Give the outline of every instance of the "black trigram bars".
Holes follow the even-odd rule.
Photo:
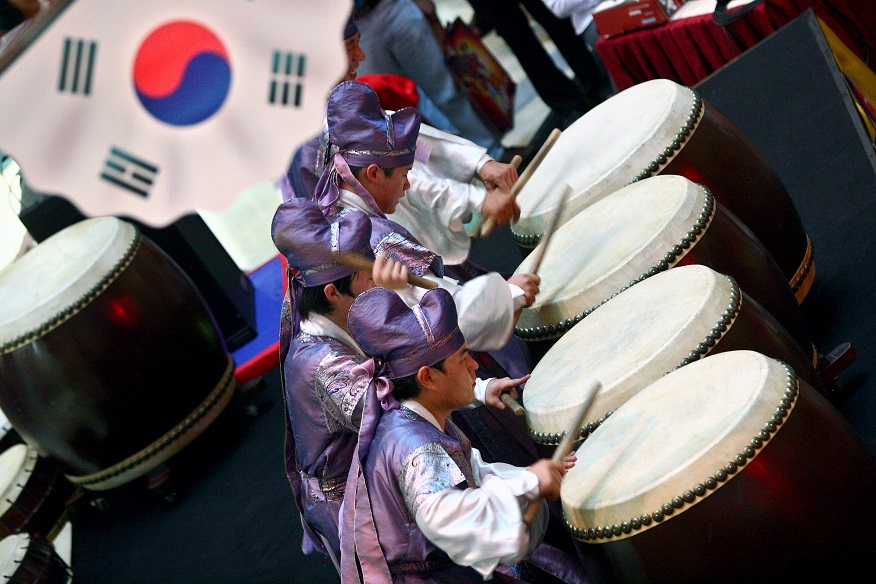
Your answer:
[[[159,170],[157,166],[144,161],[116,147],[111,147],[103,171],[99,177],[115,185],[130,191],[145,198],[149,196],[149,191]]]
[[[98,44],[94,41],[78,40],[66,37],[63,44],[58,87],[59,92],[68,92],[73,94],[90,95]]]
[[[306,55],[274,50],[272,61],[272,74],[269,89],[268,100],[269,104],[276,105],[297,107],[301,105],[306,62]]]

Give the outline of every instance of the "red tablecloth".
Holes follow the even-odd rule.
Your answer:
[[[876,36],[876,11],[870,4],[871,0],[768,0],[725,29],[711,23],[711,14],[673,21],[659,26],[599,40],[596,47],[618,89],[622,90],[649,79],[666,78],[687,86],[692,86],[812,6],[818,16],[842,37],[854,39],[849,48],[864,55]]]

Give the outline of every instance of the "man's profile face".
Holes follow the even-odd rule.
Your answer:
[[[384,213],[389,214],[394,213],[398,204],[405,192],[410,186],[408,179],[408,174],[413,165],[411,164],[404,166],[395,168],[390,171],[388,175],[381,169],[376,173],[371,194],[378,206]]]
[[[360,62],[367,58],[359,45],[360,33],[358,32],[345,40],[345,46],[347,58],[347,72],[341,81],[351,81],[355,79],[357,75],[357,70]]]

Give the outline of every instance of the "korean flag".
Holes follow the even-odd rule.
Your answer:
[[[36,191],[64,195],[88,215],[128,215],[159,226],[195,209],[221,210],[249,185],[282,177],[297,145],[320,132],[327,95],[347,70],[342,31],[353,4],[348,1],[292,0],[78,0],[58,2],[29,24],[34,31],[53,19],[20,53],[11,32],[0,59],[0,149],[16,160],[27,183]]]

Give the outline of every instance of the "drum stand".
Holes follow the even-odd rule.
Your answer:
[[[842,383],[838,379],[839,375],[857,358],[857,353],[850,342],[845,342],[839,345],[826,355],[819,355],[817,369],[819,376],[831,396],[838,396],[843,394],[844,390]]]

